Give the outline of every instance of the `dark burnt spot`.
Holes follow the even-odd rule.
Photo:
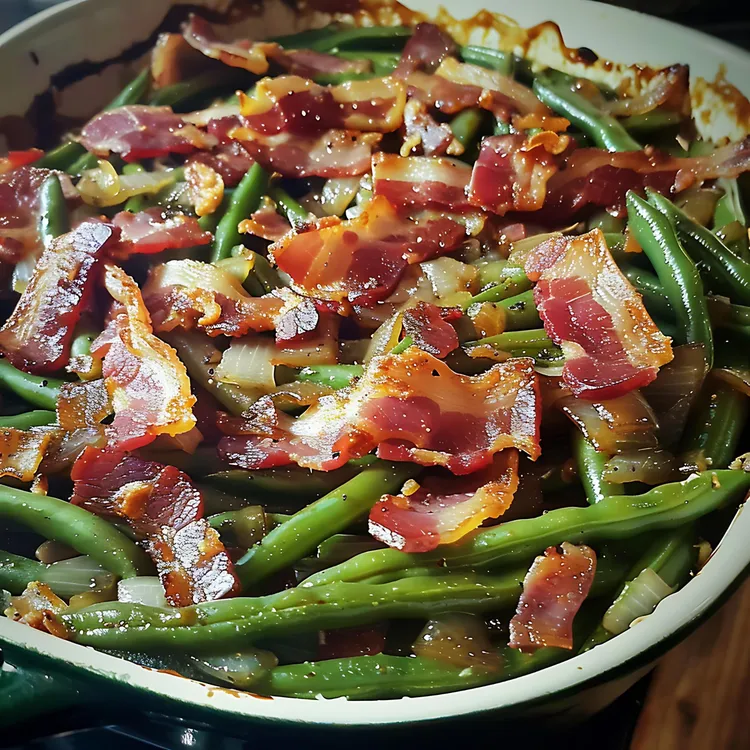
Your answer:
[[[31,59],[34,64],[34,65],[38,66],[40,61],[38,56],[34,51],[30,51],[30,55]]]
[[[587,47],[578,47],[577,52],[578,56],[582,62],[589,64],[593,64],[597,62],[598,56],[594,51]]]

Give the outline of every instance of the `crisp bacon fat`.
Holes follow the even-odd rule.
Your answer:
[[[84,222],[71,232],[56,239],[43,254],[36,266],[32,278],[10,317],[0,331],[0,349],[14,365],[29,372],[46,373],[61,369],[68,361],[74,329],[98,279],[97,270],[106,248],[117,241],[117,230],[106,224],[98,222]]]
[[[587,596],[592,585],[596,568],[596,555],[590,547],[584,545],[578,546],[565,542],[561,546],[562,553],[554,547],[549,547],[542,556],[537,557],[526,575],[516,612],[510,623],[510,647],[529,653],[543,647],[573,648],[573,620]]]
[[[412,553],[429,551],[442,544],[450,544],[459,540],[482,524],[487,519],[499,517],[509,508],[518,485],[518,452],[508,448],[495,455],[493,463],[487,468],[464,477],[455,477],[434,474],[424,479],[414,492],[408,485],[399,495],[384,495],[372,509],[369,518],[369,532],[375,538],[393,548]]]
[[[181,213],[169,214],[158,208],[152,208],[136,213],[125,211],[119,212],[113,219],[113,224],[121,230],[119,246],[114,254],[118,257],[126,258],[133,254],[151,254],[169,250],[176,250],[205,245],[212,241],[211,233],[202,230],[196,219]]]
[[[104,277],[106,289],[115,301],[109,325],[92,345],[92,353],[103,356],[103,373],[114,407],[115,418],[109,429],[111,443],[125,449],[133,449],[149,443],[159,434],[178,435],[189,431],[196,425],[192,410],[195,399],[192,395],[186,369],[172,348],[153,335],[150,317],[141,297],[137,284],[119,267],[107,265]]]
[[[465,227],[450,219],[441,218],[412,221],[401,218],[385,197],[375,197],[358,217],[344,222],[336,219],[323,220],[318,228],[285,237],[270,248],[274,261],[279,268],[290,276],[297,291],[317,298],[336,301],[347,300],[366,307],[386,298],[395,288],[409,264],[422,262],[455,249],[465,237]]]
[[[533,280],[538,280],[534,290],[535,301],[549,336],[562,347],[566,357],[562,379],[576,396],[590,400],[615,398],[646,385],[655,379],[659,367],[672,360],[671,341],[662,334],[647,313],[640,297],[620,271],[608,250],[603,234],[598,229],[576,238],[555,237],[539,245],[526,260],[526,274]]]
[[[495,453],[513,447],[523,450],[533,458],[539,456],[539,401],[537,377],[531,360],[519,358],[495,366],[480,376],[465,376],[454,373],[446,364],[416,347],[411,347],[399,355],[384,355],[372,359],[363,376],[355,385],[323,398],[296,420],[280,414],[273,437],[252,434],[226,437],[219,444],[220,453],[230,464],[251,470],[294,463],[325,472],[340,467],[350,459],[365,455],[375,448],[379,457],[389,460],[410,461],[427,466],[443,466],[455,474],[468,474],[489,465]]]

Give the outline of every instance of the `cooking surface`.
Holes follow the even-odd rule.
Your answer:
[[[640,682],[614,704],[589,722],[561,735],[559,731],[538,746],[562,750],[595,747],[613,750],[729,750],[750,748],[746,717],[750,711],[750,641],[746,638],[750,628],[750,580],[722,610],[664,660],[653,674]],[[34,750],[134,750],[151,747],[219,748],[215,736],[167,724],[156,718],[135,717],[128,723],[112,725],[112,717],[94,716],[89,712],[75,711],[53,716],[3,733],[0,747]],[[732,0],[716,0],[710,3],[693,0],[623,0],[618,4],[648,13],[662,8],[667,17],[750,49],[750,19],[746,5]],[[55,0],[0,0],[0,32],[35,12],[55,4]],[[235,740],[225,746],[233,750],[243,750],[256,745]],[[308,736],[299,737],[307,747],[318,747]],[[445,746],[453,746],[461,739],[447,736]],[[488,745],[498,741],[489,737],[493,730],[487,725]],[[339,745],[327,738],[325,748],[335,748]],[[538,745],[525,742],[525,747],[531,750]],[[357,744],[364,748],[369,744],[358,739]],[[351,747],[351,738],[341,746]]]

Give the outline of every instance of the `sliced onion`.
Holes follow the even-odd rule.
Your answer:
[[[27,254],[14,266],[12,278],[12,287],[15,292],[21,294],[24,292],[33,275],[35,268],[41,253],[29,250]]]
[[[113,584],[115,579],[114,575],[102,567],[98,562],[87,556],[79,556],[53,563],[47,567],[44,573],[42,582],[46,584],[59,596],[67,598],[86,592],[93,589],[104,588]]]
[[[343,216],[347,208],[351,204],[358,192],[360,187],[360,177],[342,177],[328,179],[324,185],[320,195],[320,204],[326,215],[333,216]]]
[[[245,651],[213,656],[190,657],[191,663],[199,673],[210,679],[220,683],[243,689],[250,687],[278,664],[278,660],[273,653],[259,649],[253,649]]]
[[[57,562],[73,558],[79,554],[75,549],[65,544],[51,540],[47,540],[40,545],[35,552],[35,557],[41,562],[48,565]]]
[[[130,578],[119,581],[117,585],[117,601],[134,603],[157,607],[169,607],[166,599],[164,589],[160,580],[157,576],[137,576],[139,577]]]
[[[462,668],[476,668],[487,671],[498,671],[502,666],[502,661],[498,653],[491,643],[486,625],[483,619],[474,615],[464,614],[446,614],[437,619],[428,621],[412,648],[415,655],[444,662]]]
[[[643,390],[643,394],[657,415],[660,441],[663,445],[670,446],[678,442],[684,431],[690,411],[700,390],[708,370],[708,365],[705,358],[703,344],[688,344],[673,348],[674,358],[670,363],[660,369],[657,378]]]
[[[474,294],[477,289],[477,280],[478,272],[476,267],[448,257],[442,257],[421,264],[423,272],[425,273],[435,295],[442,304],[447,305],[460,304]]]
[[[625,632],[636,619],[651,614],[659,602],[672,593],[672,588],[654,571],[650,568],[646,568],[632,581],[628,582],[620,595],[605,613],[602,623],[605,629],[614,634]]]
[[[59,438],[53,438],[40,467],[43,474],[54,474],[67,470],[88,446],[97,447],[103,447],[106,443],[103,424],[92,427],[82,427],[69,432],[62,432]]]
[[[373,357],[381,355],[389,351],[398,343],[403,325],[403,310],[398,310],[391,315],[374,333],[371,338],[364,359],[365,363],[369,362]]]
[[[185,433],[173,436],[165,434],[159,435],[150,446],[158,450],[173,451],[181,451],[193,455],[203,440],[203,435],[196,425],[192,429]]]
[[[319,401],[321,397],[332,394],[335,390],[329,386],[321,384],[309,382],[290,382],[277,387],[273,392],[272,397],[275,404],[283,409],[285,406],[296,407],[313,405]]]
[[[115,169],[108,161],[100,160],[96,169],[84,171],[76,187],[84,202],[90,205],[101,207],[113,206],[122,203],[132,196],[143,194],[154,194],[174,183],[174,175],[171,171],[153,172],[141,172],[129,175],[118,175]]]
[[[694,186],[680,193],[675,199],[675,204],[679,207],[689,216],[695,221],[704,226],[709,226],[713,218],[716,205],[719,199],[723,195],[723,191],[717,188],[696,187]]]
[[[558,232],[544,233],[531,236],[512,243],[510,253],[508,259],[511,265],[523,268],[527,258],[534,249],[543,242],[554,237],[562,236],[562,232]]]
[[[260,336],[251,336],[233,340],[229,348],[223,353],[221,361],[215,370],[215,377],[222,382],[231,383],[249,389],[257,390],[261,394],[271,393],[276,387],[274,376],[274,367],[271,363],[271,358],[275,354],[276,348],[273,339]]]
[[[602,479],[608,483],[621,484],[632,482],[640,482],[650,485],[656,485],[669,481],[677,466],[675,456],[667,451],[646,449],[645,450],[627,451],[612,457],[605,465],[602,472]]]
[[[721,368],[713,371],[714,375],[727,383],[733,388],[749,396],[750,396],[750,368],[730,367],[732,368]]]
[[[632,391],[626,395],[616,399],[600,402],[587,401],[570,396],[559,400],[558,405],[577,425],[598,450],[611,455],[644,448],[655,448],[658,444],[656,433],[657,421],[653,411],[639,391]]]

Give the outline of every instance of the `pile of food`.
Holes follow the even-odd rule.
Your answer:
[[[655,71],[635,96],[486,47],[461,45],[430,21],[391,27],[336,24],[269,41],[245,41],[192,15],[178,32],[160,35],[149,65],[109,106],[51,150],[12,152],[0,162],[0,257],[2,261],[0,516],[12,526],[0,555],[4,615],[65,639],[189,677],[267,695],[375,699],[445,692],[505,680],[568,658],[624,632],[700,569],[750,487],[742,456],[750,383],[750,254],[744,173],[750,170],[750,141],[716,144],[696,136],[685,65]]]

